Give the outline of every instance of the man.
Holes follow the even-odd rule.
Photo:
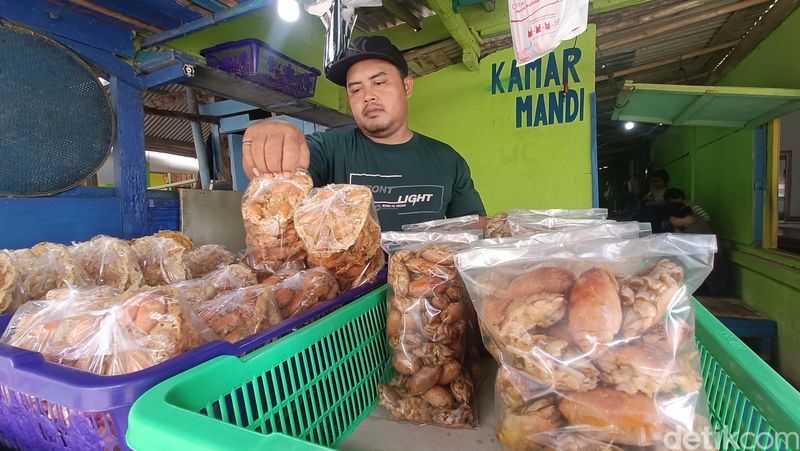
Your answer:
[[[664,193],[668,187],[669,183],[669,175],[667,171],[663,169],[661,169],[652,173],[650,177],[650,189],[643,199],[645,205],[660,205],[665,203],[664,197]]]
[[[676,232],[682,233],[701,234],[714,234],[713,230],[709,224],[701,219],[694,216],[691,208],[679,202],[666,204],[667,215],[670,223]],[[720,254],[721,249],[719,241],[717,238],[718,252],[714,255],[712,271],[701,286],[697,289],[697,294],[719,295],[728,291],[727,262]]]
[[[400,230],[404,224],[475,214],[485,217],[484,206],[474,186],[466,161],[450,146],[412,131],[408,126],[408,102],[413,90],[413,80],[408,74],[408,66],[401,52],[385,37],[357,37],[348,49],[346,55],[327,68],[326,75],[331,81],[346,88],[350,107],[359,128],[318,133],[305,137],[299,129],[285,122],[268,119],[250,127],[245,132],[243,144],[245,170],[248,176],[290,174],[298,169],[308,169],[316,187],[332,183],[349,183],[370,186],[383,230]]]
[[[677,188],[668,188],[664,193],[664,200],[668,203],[680,203],[691,208],[693,215],[698,218],[708,223],[711,222],[711,217],[703,208],[698,205],[691,203],[687,200],[684,192]]]

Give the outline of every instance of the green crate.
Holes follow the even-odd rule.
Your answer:
[[[136,402],[130,413],[127,440],[130,447],[139,451],[172,449],[176,450],[269,449],[292,450],[323,449],[340,444],[373,409],[377,400],[377,384],[390,376],[390,350],[385,338],[386,290],[384,286],[322,319],[243,358],[228,356],[219,357],[157,385]],[[697,335],[713,425],[724,425],[732,432],[761,432],[768,433],[800,431],[800,394],[750,350],[697,302]],[[724,450],[763,449],[755,447],[737,447],[738,443],[725,442]],[[791,450],[790,445],[777,443],[769,450]]]

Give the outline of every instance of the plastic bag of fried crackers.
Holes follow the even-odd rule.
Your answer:
[[[215,337],[184,303],[159,293],[143,292],[130,296],[108,286],[93,289],[55,290],[50,293],[51,300],[30,302],[18,310],[2,339],[6,344],[40,352],[50,361],[102,375],[126,374],[148,368],[196,347]]]
[[[303,260],[305,256],[305,249],[295,229],[294,220],[295,209],[313,187],[313,181],[305,172],[297,172],[290,177],[279,176],[270,178],[263,176],[253,178],[250,183],[243,197],[241,206],[246,236],[247,251],[245,261],[254,269],[266,277],[272,274],[288,261]]]
[[[505,449],[619,449],[630,446],[667,449],[669,436],[692,433],[708,433],[708,409],[700,375],[698,350],[693,338],[694,314],[691,294],[710,272],[717,243],[712,235],[664,234],[626,240],[614,239],[543,244],[535,240],[483,241],[456,255],[456,264],[463,277],[479,317],[485,345],[501,365],[496,381],[497,434]]]
[[[87,242],[73,244],[69,250],[70,254],[86,273],[92,283],[98,286],[102,285],[109,286],[122,290],[136,290],[142,285],[143,275],[138,263],[136,254],[127,241],[103,235],[99,235]]]
[[[233,264],[236,258],[234,254],[223,246],[214,244],[206,244],[185,252],[183,256],[183,261],[189,271],[191,278],[200,278],[222,266]]]
[[[55,360],[59,351],[67,345],[68,333],[76,328],[74,317],[92,309],[95,305],[109,305],[115,302],[122,295],[121,291],[111,287],[103,287],[81,288],[70,287],[48,291],[46,299],[30,301],[19,308],[10,321],[0,341],[9,345],[41,353],[51,360]]]
[[[192,305],[207,301],[222,293],[257,284],[256,273],[248,266],[241,264],[233,264],[231,265],[223,266],[207,274],[203,278],[180,281],[172,284],[154,288],[147,288],[151,291],[157,291],[162,294],[187,302]]]
[[[474,229],[470,232],[387,232],[382,235],[383,248],[389,253],[387,312],[387,332],[393,355],[391,361],[397,374],[389,384],[381,384],[379,402],[395,420],[419,423],[430,423],[450,427],[470,428],[477,424],[477,409],[471,365],[476,358],[468,352],[478,346],[474,309],[453,262],[453,254],[468,247],[470,243],[479,239],[482,231]],[[448,230],[438,225],[434,230]]]
[[[543,233],[557,231],[568,227],[601,223],[605,221],[608,213],[607,209],[596,209],[550,209],[546,210],[514,209],[507,212],[500,212],[487,219],[486,232],[486,238],[500,238],[516,236],[529,236],[535,233]]]
[[[21,304],[21,295],[20,286],[22,278],[20,273],[15,265],[9,252],[0,250],[0,314],[14,310]]]
[[[223,339],[232,343],[237,342],[266,328],[279,322],[283,319],[272,295],[271,288],[261,285],[255,285],[224,292],[209,300],[198,304],[194,306],[195,311],[209,326],[213,332]]]
[[[313,190],[295,210],[295,227],[308,252],[308,260],[311,265],[326,267],[336,278],[343,292],[374,280],[385,262],[380,245],[380,229],[371,191],[368,187],[356,185],[329,185]]]
[[[336,280],[327,269],[320,267],[313,267],[306,270],[302,270],[272,286],[274,297],[283,318],[287,318],[305,311],[319,303],[334,299],[340,293]]]
[[[9,251],[12,262],[18,272],[20,301],[25,302],[32,300],[44,299],[50,290],[68,287],[83,287],[92,284],[89,277],[78,262],[71,256],[67,247],[63,245],[49,242],[38,243],[34,248]]]
[[[183,256],[187,249],[184,244],[168,236],[148,236],[133,240],[131,246],[136,254],[138,262],[143,274],[143,284],[149,286],[157,286],[171,284],[188,278],[190,274],[188,269],[183,261]]]

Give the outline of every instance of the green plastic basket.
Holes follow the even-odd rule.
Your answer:
[[[127,440],[130,447],[140,451],[172,449],[178,450],[267,449],[294,450],[323,449],[340,444],[373,409],[377,400],[377,384],[390,376],[390,349],[385,338],[386,290],[384,286],[322,319],[243,358],[228,356],[219,357],[157,385],[136,402],[130,413]],[[800,431],[800,394],[733,335],[697,302],[697,335],[713,425],[727,428],[728,437],[754,431],[775,438],[771,447],[740,447],[741,441],[726,441],[721,449],[730,450],[752,449],[793,450],[795,443],[782,442],[778,432]]]

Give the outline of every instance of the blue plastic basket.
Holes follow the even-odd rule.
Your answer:
[[[210,66],[291,95],[298,98],[312,97],[315,93],[316,81],[321,72],[315,68],[307,66],[279,52],[260,40],[254,39],[246,39],[237,41],[229,42],[205,49],[200,52]]]
[[[128,414],[134,402],[149,389],[160,382],[218,356],[226,355],[237,356],[251,352],[365,295],[384,283],[386,275],[384,270],[379,276],[377,281],[350,291],[331,301],[319,304],[268,329],[234,344],[218,341],[210,343],[150,368],[134,373],[116,376],[101,376],[45,361],[41,354],[34,352],[0,344],[0,448],[5,447],[22,450],[128,450],[124,437],[128,427]],[[6,329],[12,315],[1,315],[0,320],[0,335]]]

